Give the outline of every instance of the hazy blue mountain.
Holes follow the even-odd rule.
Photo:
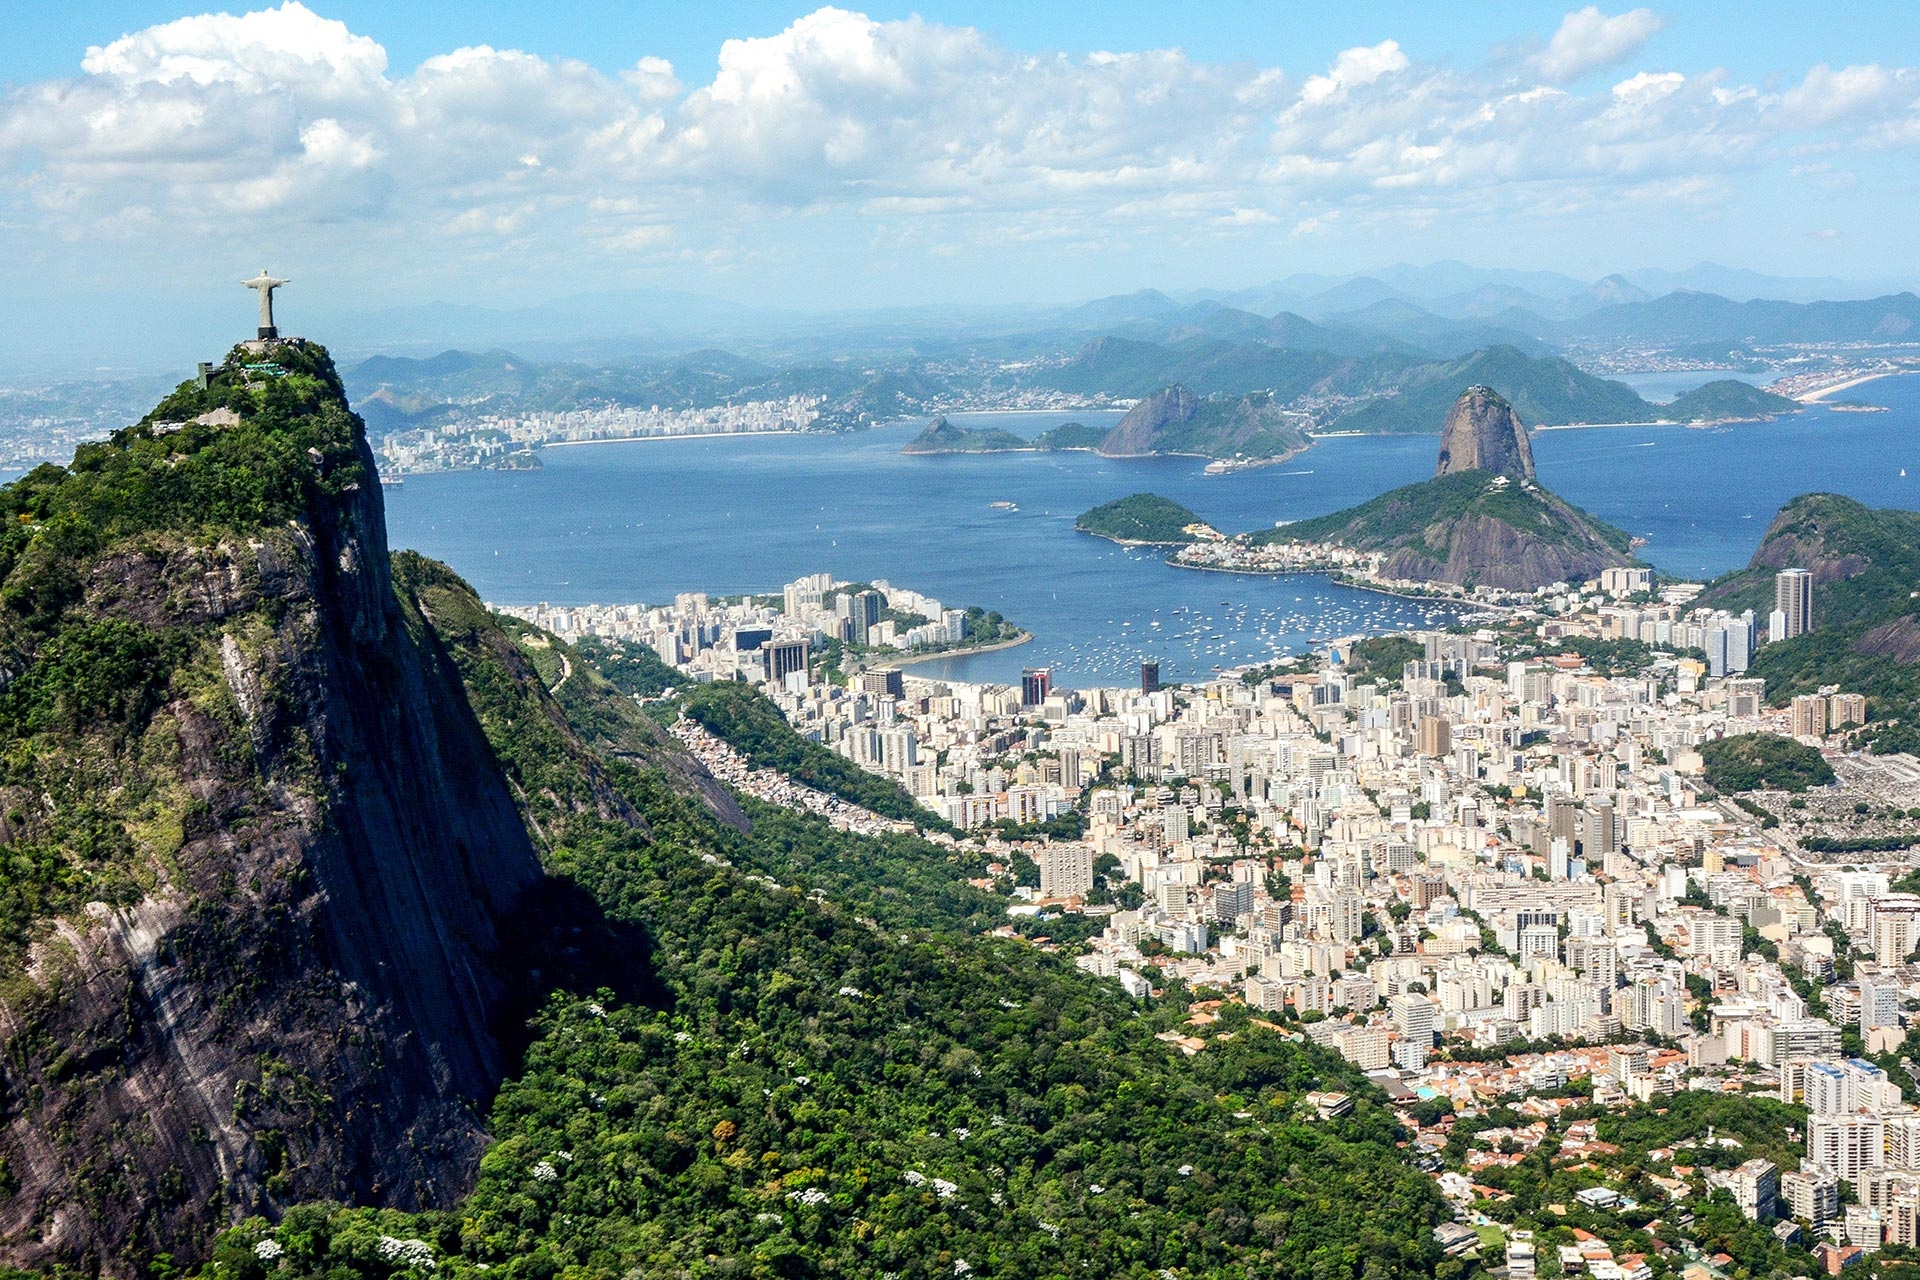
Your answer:
[[[1534,358],[1511,346],[1496,346],[1456,360],[1423,366],[1402,376],[1395,394],[1362,401],[1327,424],[1331,429],[1389,433],[1435,431],[1467,387],[1486,386],[1505,398],[1529,427],[1552,424],[1650,421],[1660,415],[1626,384],[1597,378],[1558,357]]]
[[[1181,311],[1181,304],[1158,289],[1145,289],[1133,293],[1092,300],[1064,312],[1060,318],[1067,324],[1103,328],[1113,327],[1132,321],[1170,316]]]
[[[1384,299],[1362,309],[1325,316],[1326,325],[1378,334],[1441,358],[1453,359],[1486,346],[1509,345],[1539,355],[1547,352],[1534,335],[1537,331],[1551,328],[1549,323],[1530,313],[1511,308],[1501,314],[1503,318],[1515,315],[1527,317],[1528,327],[1490,321],[1459,320],[1440,315],[1405,299]]]
[[[1387,301],[1412,302],[1407,295],[1379,280],[1369,277],[1357,277],[1336,285],[1302,300],[1296,310],[1311,319],[1319,320],[1329,316],[1353,312]]]
[[[1872,282],[1843,280],[1830,277],[1796,277],[1778,276],[1704,261],[1680,272],[1650,268],[1623,272],[1623,277],[1653,297],[1674,292],[1713,292],[1741,302],[1759,298],[1799,301],[1864,299],[1886,291]]]
[[[1112,336],[1092,340],[1064,364],[1038,371],[1031,379],[1034,385],[1074,394],[1140,398],[1177,383],[1201,396],[1238,394],[1269,389],[1284,402],[1318,389],[1340,386],[1372,387],[1425,362],[1419,357],[1392,353],[1364,356],[1343,356],[1324,351],[1282,349],[1263,343],[1207,342],[1174,346]]]
[[[1421,266],[1401,263],[1370,273],[1376,279],[1402,292],[1423,300],[1468,293],[1484,288],[1512,289],[1553,301],[1574,296],[1587,287],[1587,282],[1558,272],[1484,268],[1452,260],[1442,260]]]

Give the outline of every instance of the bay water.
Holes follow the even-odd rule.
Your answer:
[[[1209,477],[1200,458],[1105,459],[1089,453],[910,456],[899,452],[923,425],[910,421],[847,436],[769,435],[548,448],[540,472],[474,472],[416,476],[385,492],[391,542],[447,561],[493,603],[669,602],[677,592],[771,592],[805,572],[912,587],[954,606],[976,604],[1000,612],[1035,636],[1021,647],[920,664],[918,672],[955,679],[1013,681],[1026,666],[1052,666],[1059,684],[1131,683],[1143,658],[1160,661],[1165,680],[1205,678],[1215,669],[1300,651],[1333,637],[1444,623],[1458,610],[1342,587],[1316,575],[1244,576],[1172,568],[1156,550],[1122,547],[1072,530],[1081,511],[1126,494],[1151,491],[1177,500],[1225,531],[1253,529],[1340,509],[1432,474],[1435,436],[1329,438],[1282,466]],[[1816,408],[1775,421],[1713,428],[1613,427],[1541,431],[1533,441],[1541,481],[1567,499],[1648,541],[1641,556],[1669,575],[1702,579],[1745,564],[1779,505],[1803,491],[1833,490],[1877,506],[1915,507],[1920,492],[1920,378],[1886,378],[1848,393],[1891,410],[1867,415]],[[1111,424],[1117,413],[954,414],[956,422],[1032,436],[1064,421]]]

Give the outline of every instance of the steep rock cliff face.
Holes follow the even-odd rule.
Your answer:
[[[507,1064],[498,1026],[522,964],[517,919],[542,872],[507,782],[469,710],[456,673],[393,595],[375,464],[323,351],[289,346],[277,354],[293,371],[277,384],[233,373],[209,394],[185,388],[158,412],[161,419],[215,402],[240,406],[247,421],[227,429],[151,421],[82,452],[69,473],[46,468],[6,491],[0,626],[8,684],[0,715],[7,756],[0,849],[23,878],[9,885],[0,987],[0,1259],[27,1265],[56,1259],[131,1275],[152,1251],[192,1252],[217,1224],[297,1200],[331,1197],[404,1206],[451,1202],[486,1138],[479,1116]]]
[[[1439,524],[1428,530],[1419,545],[1399,548],[1388,558],[1382,572],[1385,577],[1466,585],[1485,585],[1507,590],[1531,590],[1543,584],[1563,581],[1581,582],[1598,576],[1603,569],[1628,562],[1628,557],[1609,548],[1601,537],[1587,526],[1582,514],[1554,498],[1551,510],[1568,530],[1580,530],[1580,536],[1550,540],[1498,517],[1476,513]]]
[[[1472,386],[1459,397],[1448,412],[1443,425],[1436,476],[1475,470],[1504,475],[1517,479],[1533,479],[1536,474],[1528,436],[1512,406],[1496,392],[1485,386]]]

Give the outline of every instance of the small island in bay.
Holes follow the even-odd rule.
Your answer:
[[[905,454],[931,455],[936,454],[1005,452],[1034,448],[1033,443],[1011,432],[998,429],[975,429],[958,426],[945,417],[940,417],[930,424],[900,451]]]
[[[1041,451],[1095,451],[1107,434],[1106,430],[1074,421],[1068,421],[1043,433],[1032,442],[1035,449]]]
[[[1236,397],[1201,397],[1182,385],[1172,385],[1137,402],[1110,430],[1075,422],[1063,423],[1030,440],[1003,429],[962,427],[941,416],[901,449],[903,454],[924,455],[967,453],[1092,451],[1109,458],[1167,455],[1207,457],[1215,464],[1209,471],[1248,468],[1285,461],[1310,447],[1305,415],[1279,408],[1271,393],[1258,392]]]
[[[1030,439],[999,428],[970,428],[955,424],[945,417],[939,417],[900,450],[903,454],[928,455],[967,453],[1088,451],[1096,449],[1108,432],[1071,420]]]
[[[1103,504],[1084,513],[1076,520],[1075,529],[1127,545],[1179,545],[1221,540],[1224,536],[1183,505],[1161,496],[1149,493],[1138,493]]]
[[[1725,379],[1706,383],[1682,394],[1661,409],[1662,416],[1672,421],[1696,425],[1769,420],[1782,414],[1800,412],[1804,406],[1792,399],[1737,380]]]

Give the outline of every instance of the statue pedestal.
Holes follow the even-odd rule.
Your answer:
[[[277,327],[271,326],[263,326],[258,328],[257,333],[257,340],[266,340],[278,338]]]

